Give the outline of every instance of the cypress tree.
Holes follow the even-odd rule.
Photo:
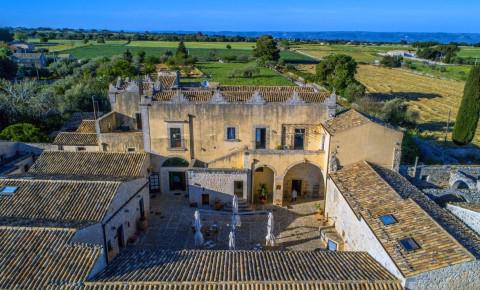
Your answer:
[[[476,65],[471,70],[464,88],[464,93],[454,127],[452,139],[457,145],[464,145],[470,143],[474,138],[478,123],[480,114],[480,66]]]
[[[181,41],[178,46],[177,49],[176,53],[176,57],[185,58],[189,57],[188,56],[188,51],[183,41]]]

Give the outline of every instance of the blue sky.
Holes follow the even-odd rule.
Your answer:
[[[407,1],[336,0],[300,0],[294,1],[278,0],[274,1],[252,0],[221,1],[213,0],[186,1],[164,0],[148,1],[100,0],[95,1],[79,0],[3,1],[0,16],[0,26],[92,28],[120,30],[170,30],[215,31],[223,30],[240,31],[369,31],[408,32],[461,32],[480,33],[480,0],[429,0]]]

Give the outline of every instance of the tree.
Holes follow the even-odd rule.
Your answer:
[[[254,56],[258,59],[260,63],[264,64],[271,61],[277,62],[280,58],[280,52],[275,41],[272,36],[268,35],[263,35],[257,39],[256,46],[253,51]]]
[[[231,48],[232,50],[232,47],[229,43],[228,45],[227,43],[226,48],[230,50]]]
[[[393,56],[388,55],[384,56],[381,62],[381,64],[387,67],[394,68],[396,68],[401,67],[403,59],[403,57],[399,56]]]
[[[356,82],[350,82],[352,83],[348,84],[344,91],[343,96],[344,97],[351,103],[355,102],[355,101],[364,97],[366,89],[365,86],[360,83]]]
[[[123,54],[123,59],[129,62],[130,63],[131,63],[133,59],[133,55],[132,54],[129,50],[128,48]]]
[[[105,39],[103,37],[99,37],[98,39],[97,37],[97,43],[102,44],[106,43],[105,42]]]
[[[8,29],[0,29],[0,41],[7,42],[9,42],[13,40],[13,36]]]
[[[6,79],[9,80],[14,79],[17,73],[17,64],[11,60],[6,55],[4,56],[0,56],[0,78]]]
[[[470,143],[474,138],[479,119],[480,111],[480,66],[478,65],[472,68],[469,75],[464,88],[464,93],[459,110],[457,115],[452,138],[455,143],[459,145],[464,145]]]
[[[140,63],[144,63],[146,54],[146,52],[142,50],[137,52],[138,60]]]
[[[332,90],[335,89],[341,94],[343,94],[346,87],[351,83],[356,81],[354,77],[357,69],[357,64],[351,56],[339,54],[334,54],[326,57],[317,65],[316,69],[316,73],[317,77],[321,82]]]
[[[40,129],[29,123],[20,123],[12,125],[7,127],[0,132],[0,139],[12,141],[25,142],[32,142],[36,143],[43,142],[47,141],[48,139],[45,135],[40,132]]]
[[[15,41],[16,40],[26,42],[28,38],[27,34],[21,31],[16,31],[14,34]]]
[[[183,41],[181,41],[178,46],[175,55],[175,57],[180,58],[187,58],[188,56],[188,51]]]

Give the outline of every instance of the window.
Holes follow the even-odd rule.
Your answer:
[[[229,140],[235,140],[237,139],[236,134],[236,128],[234,127],[227,127],[226,132],[226,139]]]
[[[58,145],[58,149],[59,151],[63,151],[64,149],[63,145]]]
[[[77,151],[86,151],[86,148],[84,147],[77,147]]]
[[[141,114],[139,113],[135,113],[135,118],[137,129],[138,130],[142,130],[142,123]]]
[[[294,142],[294,150],[304,150],[304,149],[305,129],[295,129]]]
[[[413,238],[406,238],[399,241],[400,245],[407,251],[413,251],[419,249],[420,247]]]
[[[256,128],[255,131],[255,149],[266,149],[266,128]]]
[[[169,134],[170,144],[170,148],[181,148],[182,146],[181,129],[179,128],[169,128]]]
[[[14,186],[6,186],[2,188],[1,187],[0,195],[8,195],[6,196],[13,195],[18,189],[18,187]]]
[[[337,251],[337,243],[329,239],[327,243],[327,247],[329,251]]]
[[[137,150],[133,147],[130,147],[126,150],[129,152],[134,152]]]
[[[108,144],[104,143],[102,143],[102,150],[105,152],[109,151],[108,150]]]
[[[391,214],[386,214],[388,215],[383,215],[378,218],[382,221],[382,223],[385,225],[389,225],[397,223],[397,221],[395,217]]]

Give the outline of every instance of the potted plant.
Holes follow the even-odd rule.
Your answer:
[[[259,199],[262,204],[266,203],[268,196],[268,190],[267,192],[266,184],[261,184],[261,186],[259,190]]]
[[[316,203],[314,206],[316,210],[316,217],[318,221],[322,220],[322,208],[320,203]]]

